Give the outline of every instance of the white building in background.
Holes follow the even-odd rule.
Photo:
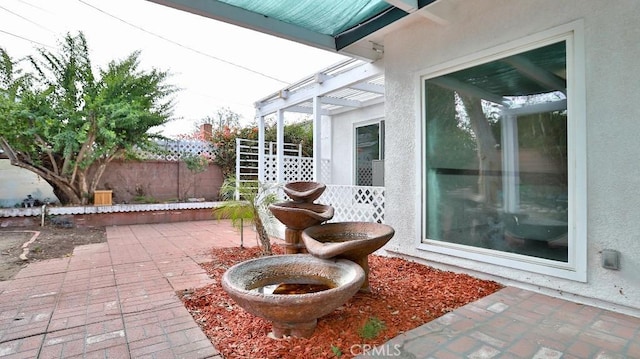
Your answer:
[[[6,159],[0,159],[0,208],[10,208],[18,205],[22,205],[24,200],[30,195],[34,199],[44,202],[57,202],[57,198],[53,192],[52,186],[39,176],[28,170],[11,165],[10,160]]]
[[[640,204],[640,147],[638,141],[640,110],[634,100],[640,81],[638,62],[640,55],[640,1],[624,0],[613,3],[594,0],[484,1],[445,0],[433,1],[389,0],[385,11],[344,32],[327,35],[307,30],[295,33],[290,26],[278,26],[277,19],[247,16],[237,13],[217,13],[214,6],[204,10],[188,0],[159,1],[165,4],[323,48],[371,60],[368,65],[384,67],[384,105],[365,106],[352,113],[327,114],[332,118],[323,124],[320,95],[311,102],[318,137],[331,143],[323,146],[317,141],[317,162],[331,160],[331,181],[356,184],[358,161],[370,158],[355,155],[358,138],[367,145],[372,139],[367,125],[378,123],[383,136],[385,222],[397,230],[385,249],[389,254],[407,257],[441,268],[463,272],[507,284],[640,316]],[[317,77],[317,89],[326,86],[323,77]],[[293,93],[283,92],[280,99],[285,100]]]

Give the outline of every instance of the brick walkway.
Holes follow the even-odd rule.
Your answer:
[[[13,280],[0,283],[0,357],[7,358],[220,358],[217,352],[176,296],[174,292],[206,285],[211,281],[199,264],[208,260],[207,248],[239,246],[239,233],[226,221],[201,221],[179,223],[107,227],[108,242],[77,247],[72,256],[30,264],[19,272]],[[256,242],[250,234],[249,245]]]
[[[492,358],[537,359],[565,359],[580,358],[613,359],[640,358],[640,318],[633,317],[512,287],[507,287],[491,295],[469,304],[393,339],[369,354],[357,358],[459,358],[482,359]]]
[[[77,247],[72,257],[33,263],[21,270],[13,280],[0,282],[0,358],[221,358],[174,293],[207,284],[211,281],[198,264],[209,260],[207,250],[213,247],[231,247],[239,245],[239,233],[226,221],[199,221],[195,222],[107,227],[108,242]],[[362,358],[599,358],[640,358],[640,319],[511,287],[507,288],[445,315],[433,321],[397,337]],[[253,232],[247,231],[246,244],[255,244]]]

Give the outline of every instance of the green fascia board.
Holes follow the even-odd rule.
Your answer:
[[[391,8],[385,13],[370,21],[364,23],[354,28],[345,31],[335,37],[335,46],[338,51],[356,42],[374,32],[402,18],[409,14],[402,10],[395,8]]]
[[[420,9],[438,0],[418,0],[418,9]]]
[[[400,19],[408,15],[408,13],[398,8],[394,7],[364,23],[351,29],[346,30],[336,36],[335,40],[336,50],[340,50],[383,28]],[[436,1],[437,0],[418,0],[418,9],[420,9]]]
[[[256,13],[215,0],[147,0],[162,5],[196,14],[271,35],[283,38],[300,43],[331,51],[336,51],[335,39],[331,35],[326,35],[291,24],[287,23]]]

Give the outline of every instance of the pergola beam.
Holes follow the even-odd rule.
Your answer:
[[[384,97],[379,97],[367,101],[363,101],[362,104],[362,108],[364,108],[375,105],[380,103],[384,103],[385,100]],[[338,108],[330,111],[329,110],[327,114],[331,116],[350,111],[353,109],[351,108],[344,107],[340,107]]]
[[[566,95],[566,90],[567,86],[566,81],[553,73],[538,66],[523,56],[512,56],[500,61],[506,63],[516,69],[520,73],[532,80],[547,87],[560,91]]]
[[[362,82],[349,86],[349,88],[362,91],[374,93],[384,95],[385,93],[385,87],[382,85],[375,84],[364,82]]]
[[[360,101],[341,98],[339,98],[328,96],[322,96],[322,103],[325,104],[340,106],[355,108],[359,108],[362,107],[362,103]]]
[[[440,77],[428,80],[429,82],[437,85],[444,88],[461,93],[471,96],[476,97],[500,104],[505,104],[505,100],[502,96],[492,93],[480,88],[460,81],[446,76],[442,76]]]
[[[334,91],[350,87],[354,88],[373,78],[384,74],[384,64],[381,60],[376,62],[365,64],[348,70],[335,76],[329,76],[323,79],[323,83],[316,83],[311,86],[295,91],[291,91],[286,98],[278,98],[266,103],[256,103],[256,109],[258,115],[266,116],[279,110],[289,108],[311,100],[316,96],[323,96]]]

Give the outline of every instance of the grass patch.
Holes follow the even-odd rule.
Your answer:
[[[382,321],[376,317],[370,317],[365,323],[358,331],[359,336],[364,339],[372,339],[377,337],[386,327],[383,321]]]

